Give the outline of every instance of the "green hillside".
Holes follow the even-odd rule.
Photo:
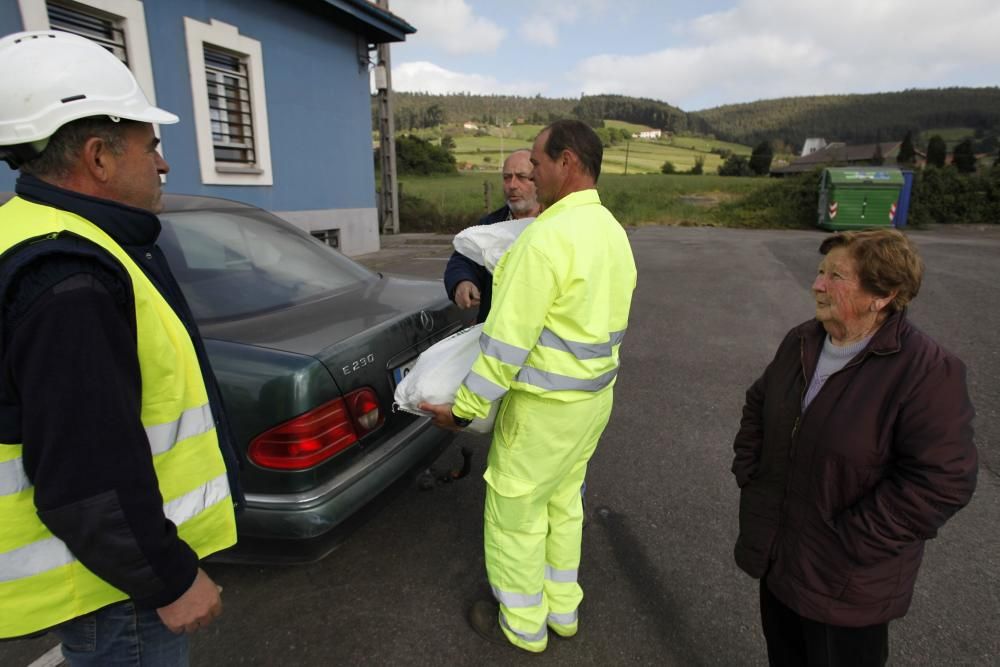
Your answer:
[[[694,113],[715,136],[752,145],[760,141],[780,139],[799,146],[808,137],[819,137],[851,143],[868,143],[876,141],[901,140],[907,131],[934,128],[964,127],[994,134],[1000,133],[1000,88],[954,88],[931,90],[912,90],[890,93],[786,98],[720,107]]]
[[[688,112],[662,101],[616,95],[583,96],[579,99],[472,95],[438,95],[402,93],[395,94],[397,132],[416,131],[469,121],[495,126],[525,127],[545,124],[559,118],[582,118],[596,127],[614,121],[660,129],[675,135],[694,136],[752,146],[762,141],[783,142],[795,150],[810,136],[851,143],[898,140],[909,130],[925,140],[929,129],[960,128],[964,136],[975,136],[979,143],[977,150],[990,151],[991,139],[1000,136],[1000,87],[955,88],[880,93],[782,98]]]

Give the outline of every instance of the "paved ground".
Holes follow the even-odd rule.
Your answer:
[[[464,608],[484,590],[481,547],[483,484],[478,474],[423,492],[410,480],[386,497],[379,512],[324,561],[300,567],[270,568],[211,565],[210,572],[225,588],[226,613],[219,623],[195,637],[193,665],[307,665],[352,664],[545,665],[764,665],[766,658],[756,616],[756,585],[732,564],[731,550],[736,528],[737,490],[728,471],[744,390],[763,369],[786,330],[811,315],[810,285],[822,233],[645,227],[630,232],[640,275],[611,424],[588,473],[587,497],[592,518],[585,534],[581,579],[587,595],[581,611],[581,635],[570,641],[551,641],[546,655],[532,659],[482,641],[465,626]],[[968,362],[970,389],[978,411],[976,431],[983,464],[976,498],[929,545],[910,614],[891,628],[893,665],[1000,665],[1000,350],[996,340],[1000,325],[1000,228],[914,231],[929,268],[924,287],[911,311],[914,321]],[[358,259],[377,271],[439,277],[450,250],[441,237],[405,236],[387,239],[383,251]],[[26,665],[53,645],[50,639],[0,644],[1,665]],[[476,473],[485,467],[486,440],[464,434],[436,465],[442,469],[459,464],[458,446],[472,447]]]

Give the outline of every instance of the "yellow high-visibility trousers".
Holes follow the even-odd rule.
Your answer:
[[[613,398],[611,387],[586,400],[568,403],[514,390],[507,394],[498,414],[484,477],[487,483],[484,523],[485,558],[489,583],[500,605],[499,622],[510,642],[530,651],[540,652],[546,648],[548,628],[565,637],[577,632],[577,611],[584,594],[577,579],[581,550],[583,509],[580,493],[587,466],[610,416]]]

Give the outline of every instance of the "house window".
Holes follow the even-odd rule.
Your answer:
[[[89,39],[98,43],[128,65],[127,47],[125,37],[125,32],[120,19],[86,11],[74,5],[59,3],[49,1],[47,5],[47,13],[51,29],[72,33]]]
[[[24,29],[32,31],[55,29],[73,33],[98,42],[122,60],[129,67],[151,104],[156,105],[154,82],[143,4],[140,0],[47,0],[18,0]]]
[[[323,230],[314,230],[310,232],[313,237],[326,244],[334,248],[339,249],[339,229],[327,229]]]
[[[206,77],[215,161],[221,163],[241,164],[252,166],[256,164],[254,148],[250,93],[246,63],[242,57],[205,45],[204,50]]]
[[[261,43],[240,33],[236,27],[214,20],[207,24],[185,17],[184,21],[191,85],[195,126],[202,183],[232,185],[272,185]]]

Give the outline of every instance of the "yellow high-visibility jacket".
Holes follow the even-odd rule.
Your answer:
[[[137,346],[142,388],[141,421],[146,431],[166,516],[178,527],[178,534],[201,558],[236,543],[235,517],[226,471],[202,373],[191,338],[180,319],[144,273],[115,241],[97,226],[72,213],[15,198],[0,208],[0,255],[24,241],[69,231],[98,245],[121,263],[131,279],[136,311]],[[79,562],[62,541],[53,535],[37,516],[32,486],[24,471],[21,443],[4,443],[0,445],[0,603],[0,638],[16,637],[45,629],[127,598],[126,594],[96,576]]]
[[[620,345],[625,333],[637,272],[626,232],[602,204],[595,189],[571,193],[546,210],[529,225],[495,267],[493,282],[494,303],[483,329],[480,354],[456,396],[454,414],[461,418],[485,417],[492,403],[513,389],[567,402],[584,400],[613,385],[618,371]]]

